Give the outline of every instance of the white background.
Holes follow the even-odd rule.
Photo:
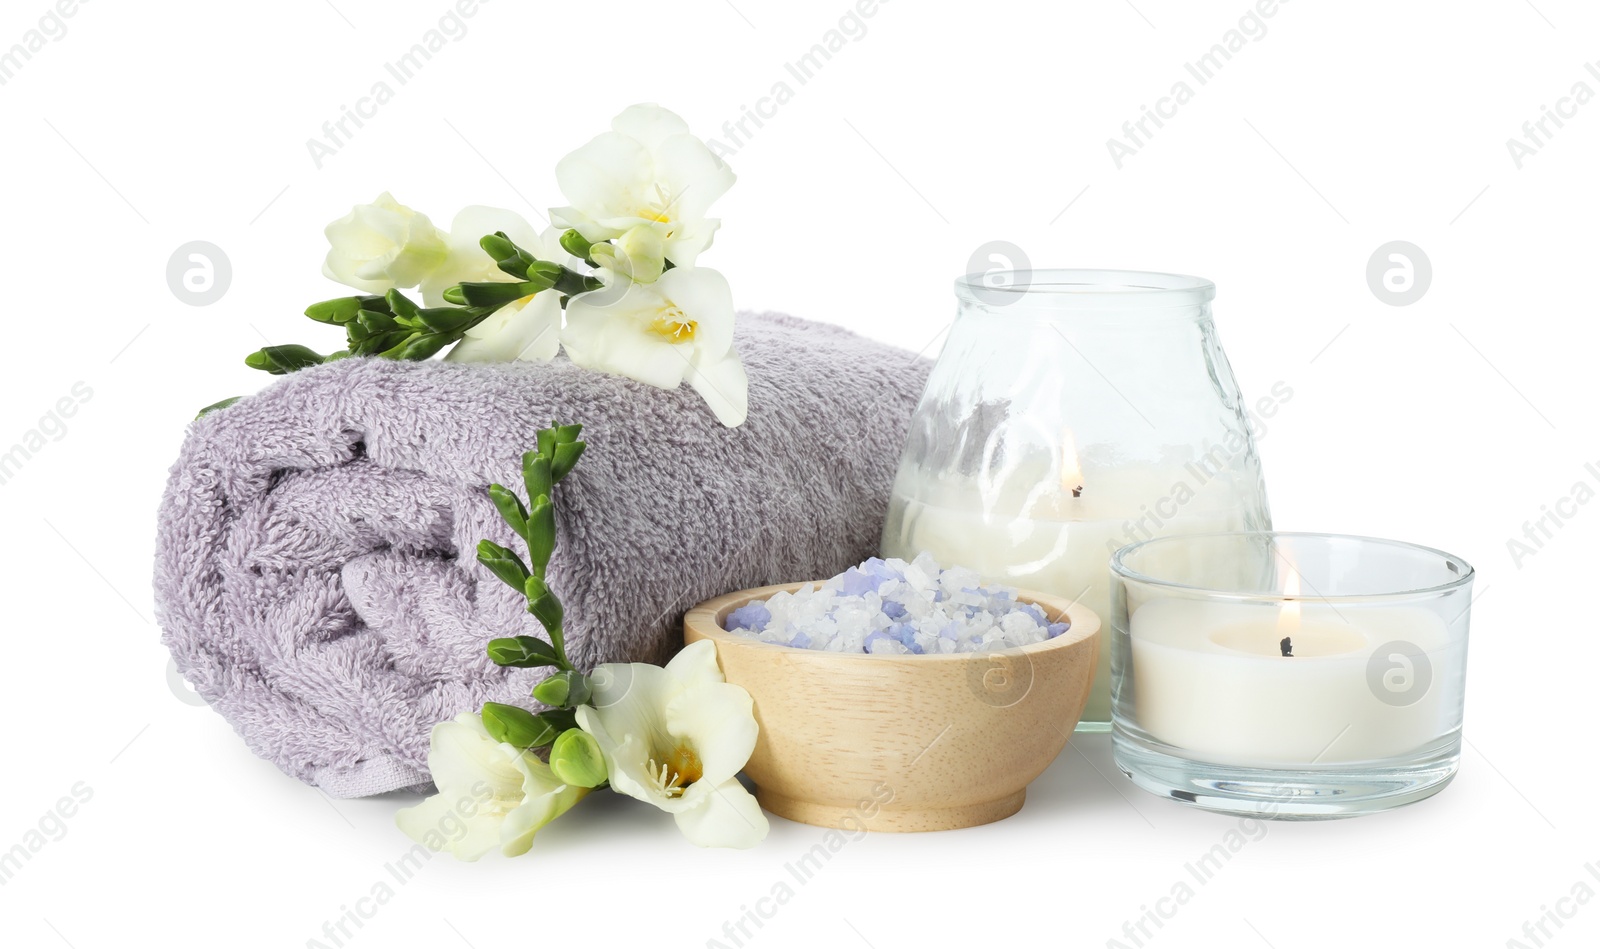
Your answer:
[[[1424,804],[1350,822],[1270,825],[1146,943],[1159,946],[1504,945],[1547,909],[1574,913],[1545,945],[1595,945],[1600,905],[1564,902],[1600,855],[1593,794],[1599,503],[1582,504],[1536,555],[1514,562],[1506,540],[1597,475],[1594,255],[1600,103],[1585,104],[1518,170],[1504,143],[1570,90],[1600,53],[1600,13],[1578,1],[1286,3],[1212,81],[1200,87],[1183,69],[1239,22],[1247,0],[943,4],[891,0],[803,87],[784,71],[849,10],[845,0],[483,4],[467,27],[319,170],[305,147],[450,9],[446,0],[115,3],[93,0],[0,88],[0,255],[6,277],[0,449],[22,439],[80,381],[94,394],[0,490],[6,541],[0,850],[18,842],[77,781],[94,796],[0,891],[0,942],[22,946],[301,946],[354,906],[410,844],[391,824],[399,799],[332,802],[253,757],[218,715],[179,700],[168,685],[149,594],[155,509],[170,464],[196,407],[264,384],[240,359],[266,340],[335,348],[300,309],[340,290],[319,277],[323,224],[385,189],[444,223],[464,203],[502,204],[530,216],[559,201],[552,166],[632,101],[661,101],[709,137],[786,79],[794,94],[731,158],[740,182],[718,207],[726,224],[704,262],[728,274],[741,307],[782,309],[931,353],[954,308],[949,284],[985,240],[1012,240],[1039,265],[1130,267],[1202,274],[1217,281],[1217,324],[1247,397],[1286,381],[1295,392],[1261,442],[1277,526],[1408,538],[1459,553],[1479,568],[1463,766],[1454,785]],[[852,841],[746,945],[989,945],[1026,935],[1044,945],[1105,946],[1239,823],[1157,800],[1120,778],[1102,737],[1074,740],[1011,819],[975,830]],[[746,853],[696,850],[660,814],[606,794],[542,833],[530,857],[468,865],[436,857],[345,944],[358,946],[703,945],[758,902],[823,831],[775,819],[767,843]],[[214,306],[190,307],[168,290],[167,258],[190,240],[213,241],[232,259],[232,287]],[[1417,243],[1432,260],[1433,286],[1412,306],[1387,306],[1367,287],[1367,257],[1396,238]],[[1195,96],[1119,171],[1105,142],[1183,78]],[[37,25],[47,0],[5,0],[0,51]]]

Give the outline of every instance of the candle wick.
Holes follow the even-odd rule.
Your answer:
[[[1291,637],[1284,637],[1279,644],[1282,657],[1293,657]]]
[[[1083,489],[1083,485],[1079,485],[1071,489],[1071,494],[1073,498],[1078,498],[1081,496]]]

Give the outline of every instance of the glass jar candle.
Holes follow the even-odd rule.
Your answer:
[[[1169,534],[1271,529],[1267,500],[1253,430],[1293,393],[1284,385],[1246,405],[1219,342],[1212,318],[1213,285],[1203,278],[1128,271],[1036,270],[970,275],[956,281],[957,315],[912,421],[892,492],[882,546],[885,555],[909,559],[926,550],[944,565],[974,568],[985,581],[1065,596],[1109,617],[1109,557],[1127,543]],[[1106,636],[1080,732],[1110,729],[1110,650]]]
[[[1144,789],[1204,808],[1244,815],[1301,819],[1355,815],[1416,801],[1439,791],[1455,773],[1459,758],[1473,568],[1457,556],[1402,542],[1336,535],[1257,532],[1162,538],[1127,546],[1113,557],[1112,643],[1115,757],[1120,769]]]

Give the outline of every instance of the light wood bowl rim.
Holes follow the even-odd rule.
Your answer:
[[[993,653],[1030,655],[1077,646],[1100,632],[1102,620],[1096,612],[1077,601],[1044,592],[1015,588],[1018,601],[1040,605],[1053,622],[1066,615],[1070,628],[1059,636],[1020,647],[1008,647],[983,651],[929,654],[873,654],[862,652],[837,652],[763,642],[722,628],[721,621],[727,613],[754,600],[764,600],[779,592],[793,593],[808,585],[819,587],[826,581],[814,580],[772,585],[731,592],[702,603],[685,613],[684,628],[686,639],[691,635],[715,641],[718,645],[783,650],[778,655],[819,657],[818,661],[861,662],[909,662],[916,665],[930,665],[942,662],[969,662],[975,657]]]

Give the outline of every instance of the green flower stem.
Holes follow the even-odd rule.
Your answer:
[[[443,295],[448,306],[422,307],[396,289],[380,295],[368,294],[350,296],[314,303],[305,310],[305,316],[321,324],[345,328],[347,348],[326,356],[299,344],[269,346],[248,355],[245,361],[252,368],[280,375],[348,356],[368,356],[411,361],[426,360],[461,340],[466,332],[509,303],[551,289],[560,295],[563,307],[570,296],[604,287],[603,281],[554,262],[541,260],[499,232],[482,238],[480,245],[514,281],[467,282],[448,288]],[[575,462],[575,449],[569,448],[563,457],[548,456],[558,468]],[[575,231],[563,243],[588,251],[589,247]]]
[[[557,523],[552,495],[555,486],[574,469],[586,445],[579,438],[582,425],[553,425],[536,433],[536,449],[522,455],[522,474],[528,502],[501,484],[491,484],[487,492],[503,521],[521,538],[529,553],[526,561],[508,549],[488,539],[480,541],[476,556],[480,563],[503,582],[523,593],[527,610],[543,626],[549,637],[548,645],[532,637],[497,638],[489,643],[488,653],[493,662],[503,666],[528,667],[554,666],[556,671],[535,689],[535,697],[549,705],[565,707],[581,704],[588,698],[588,681],[572,664],[565,650],[564,608],[546,581],[545,574],[557,541]]]

